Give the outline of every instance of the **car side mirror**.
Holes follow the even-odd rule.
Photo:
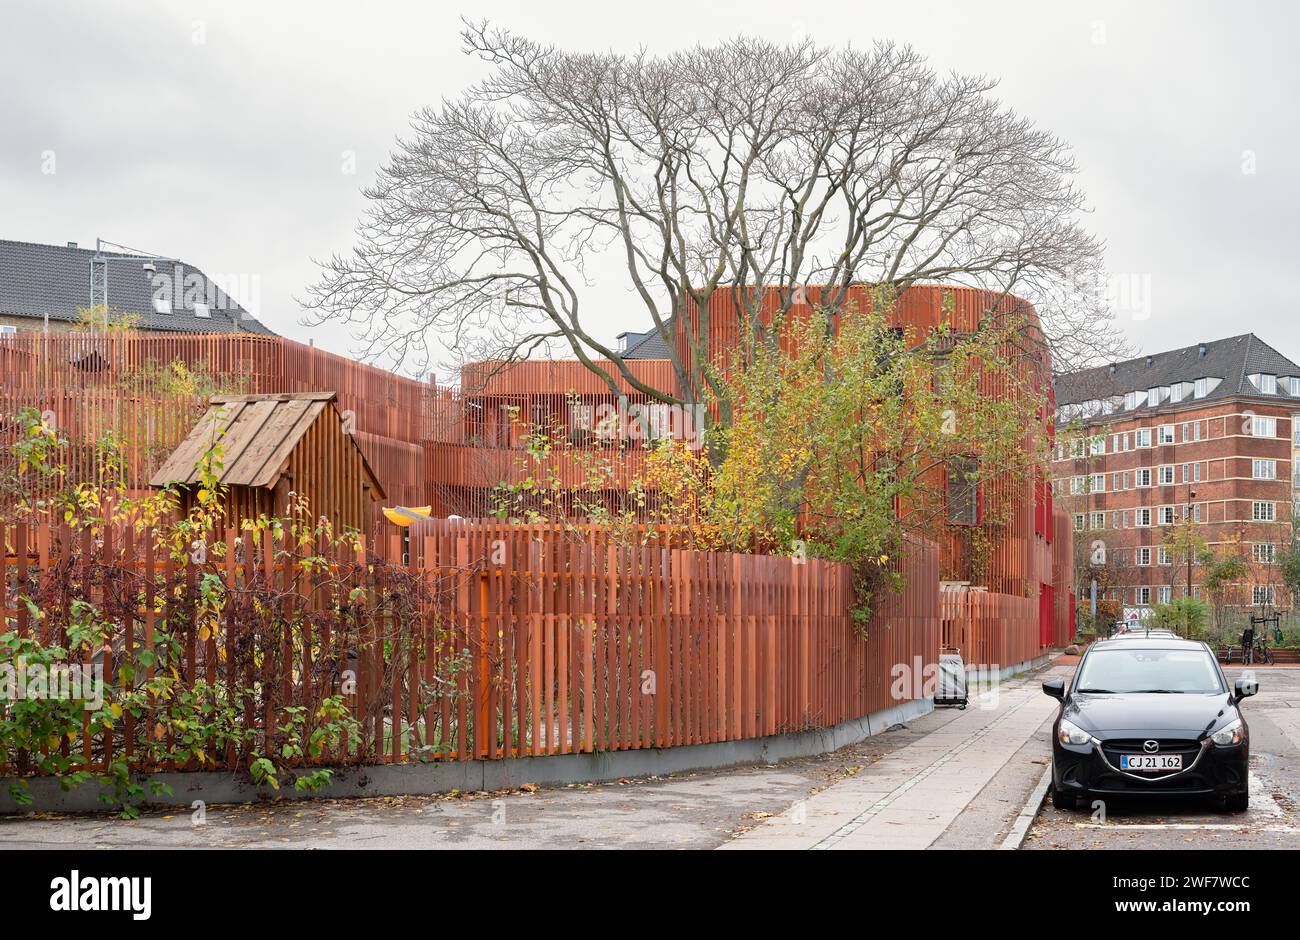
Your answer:
[[[1240,701],[1247,697],[1255,695],[1258,690],[1258,683],[1255,679],[1237,678],[1234,684],[1234,700]]]
[[[1065,693],[1065,682],[1063,678],[1056,677],[1044,681],[1042,684],[1042,689],[1044,693],[1059,700],[1063,700]]]

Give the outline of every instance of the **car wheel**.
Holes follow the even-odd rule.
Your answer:
[[[1249,791],[1243,791],[1239,793],[1230,794],[1224,798],[1224,809],[1228,812],[1243,812],[1248,809],[1249,801]]]
[[[1078,801],[1077,795],[1065,792],[1053,786],[1051,788],[1051,798],[1053,806],[1058,809],[1065,811],[1072,811],[1077,809]]]

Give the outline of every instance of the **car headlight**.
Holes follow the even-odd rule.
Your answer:
[[[1059,723],[1057,735],[1061,744],[1084,745],[1090,742],[1091,735],[1071,722],[1062,718]]]
[[[1213,743],[1220,746],[1231,746],[1241,744],[1245,738],[1245,729],[1242,721],[1239,717],[1211,735]]]

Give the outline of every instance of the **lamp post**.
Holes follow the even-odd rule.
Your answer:
[[[1196,496],[1196,491],[1189,486],[1188,493],[1188,501],[1186,507],[1187,530],[1184,548],[1186,559],[1186,589],[1184,606],[1186,623],[1186,637],[1190,640],[1191,626],[1192,569],[1192,552],[1191,529],[1193,522],[1193,502]]]

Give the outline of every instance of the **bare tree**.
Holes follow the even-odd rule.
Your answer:
[[[1114,335],[1105,310],[1094,303],[1101,246],[1078,223],[1083,201],[1069,148],[993,98],[995,81],[985,76],[939,75],[911,48],[880,41],[867,49],[830,50],[808,41],[784,46],[746,37],[666,55],[568,52],[483,24],[465,26],[465,50],[491,64],[491,76],[456,99],[420,111],[366,195],[371,203],[352,254],[330,258],[308,301],[310,323],[331,319],[354,325],[370,354],[430,361],[442,347],[469,359],[514,360],[544,348],[568,350],[614,389],[618,378],[656,400],[698,402],[721,394],[704,365],[715,297],[730,291],[741,311],[741,346],[770,340],[770,316],[781,320],[806,284],[826,285],[821,303],[837,308],[851,285],[870,284],[895,293],[914,283],[941,281],[1010,292],[1042,307],[1048,339],[1067,365],[1107,356],[1097,352]],[[605,251],[617,257],[621,276],[668,347],[678,390],[647,387],[618,352],[594,335],[586,264]],[[699,323],[679,349],[673,321],[694,303]],[[758,307],[768,289],[780,299],[760,318]]]

